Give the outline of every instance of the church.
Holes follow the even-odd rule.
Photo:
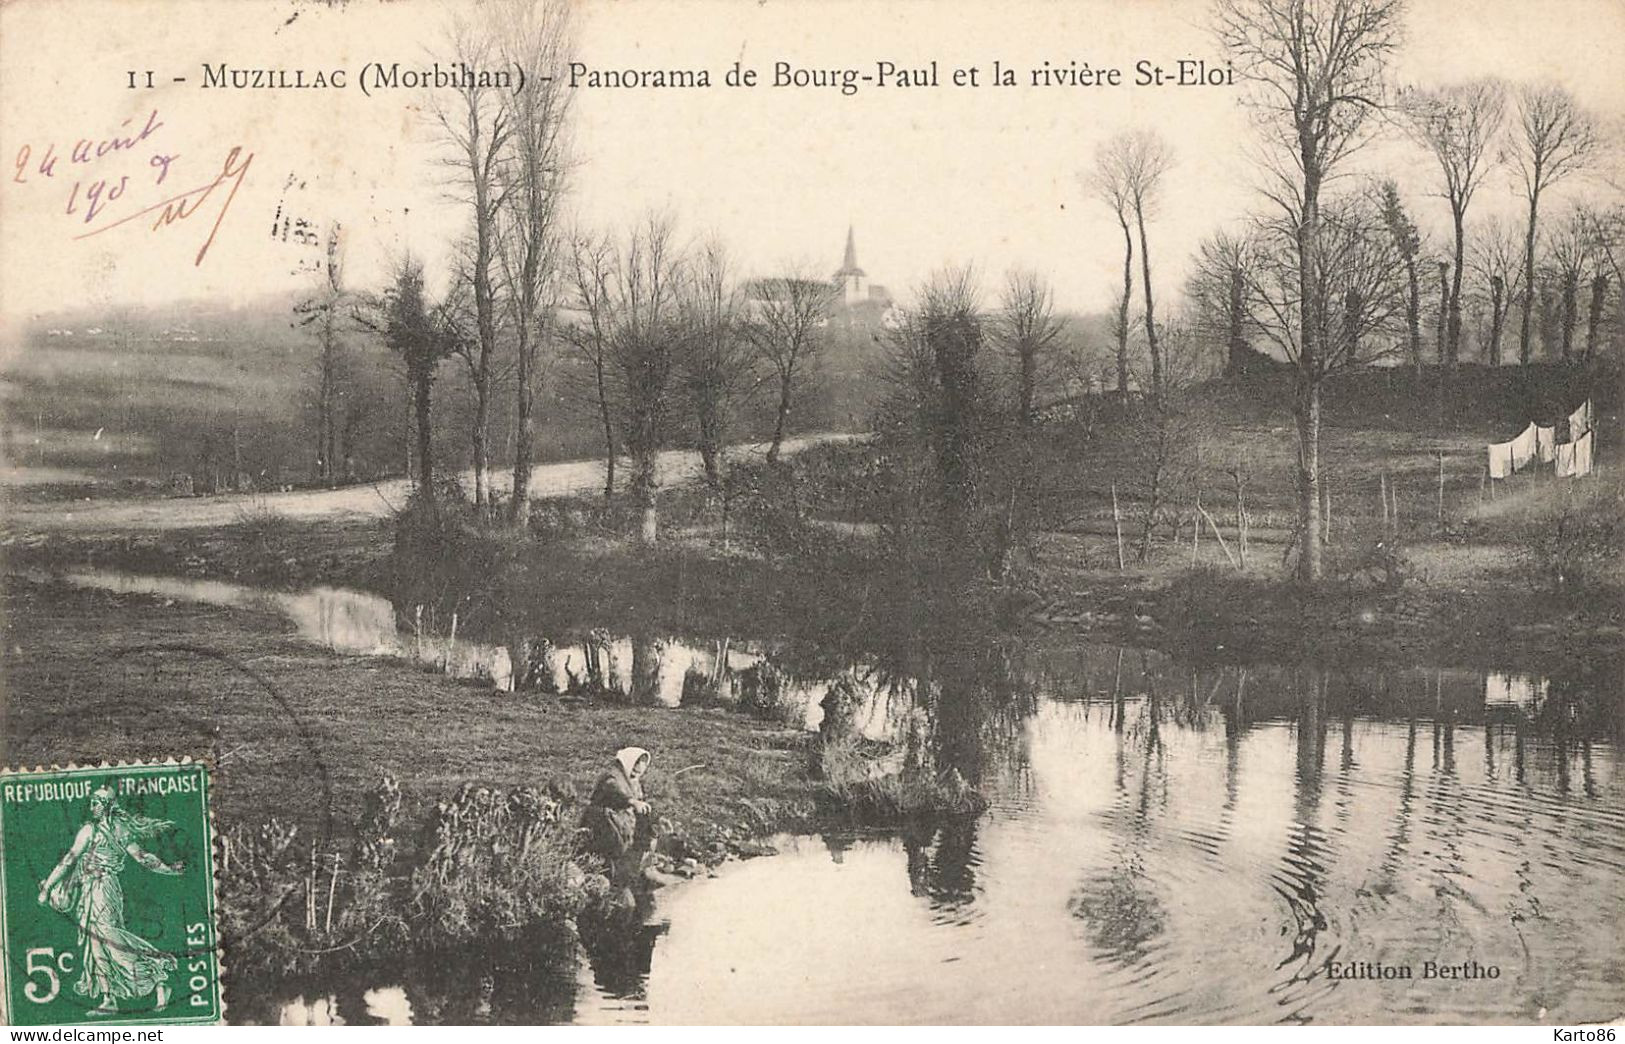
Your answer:
[[[870,282],[864,269],[858,265],[854,229],[849,225],[841,267],[834,273],[832,280],[840,292],[833,306],[831,318],[834,325],[856,328],[865,327],[878,332],[895,306],[891,295],[884,286]]]
[[[869,329],[878,333],[896,306],[885,286],[869,282],[865,269],[858,265],[854,229],[849,226],[841,265],[829,279],[835,291],[829,307],[828,326],[846,329]],[[757,279],[746,285],[747,306],[755,307],[784,293],[785,279]]]

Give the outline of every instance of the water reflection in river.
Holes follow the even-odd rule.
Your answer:
[[[1070,643],[1060,647],[981,649],[970,659],[917,660],[932,701],[976,699],[981,707],[943,747],[965,758],[994,803],[985,815],[874,835],[779,838],[780,855],[728,866],[718,879],[682,885],[660,896],[652,923],[625,938],[618,952],[583,959],[573,991],[490,1010],[492,1021],[659,1022],[1575,1022],[1617,1015],[1625,964],[1618,942],[1625,843],[1618,693],[1612,668],[1560,678],[1473,669],[1323,670],[1233,666],[1193,668],[1145,651]],[[353,994],[399,984],[398,1010],[422,1018],[412,981],[355,982]],[[291,999],[269,1018],[298,1018],[306,1001]],[[1430,963],[1458,977],[1429,978]]]
[[[853,658],[770,643],[597,635],[554,648],[542,662],[566,688],[594,656],[607,683],[631,699],[673,705],[698,697],[737,702],[748,674],[773,665],[788,718],[817,728],[826,707],[836,707],[856,732],[905,741],[913,758],[932,757],[979,785],[993,802],[985,816],[914,826],[892,835],[781,838],[781,851],[662,895],[652,922],[585,956],[574,986],[547,981],[522,961],[504,970],[454,966],[311,984],[260,982],[232,1007],[237,1019],[292,1022],[994,1022],[1589,1021],[1619,1014],[1625,959],[1618,944],[1625,838],[1618,662],[1580,665],[1553,677],[1508,668],[1373,666],[1353,670],[1180,664],[1161,654],[1078,641],[1032,643],[960,633],[912,638]],[[82,586],[281,611],[305,639],[348,653],[412,657],[507,687],[507,651],[497,646],[400,630],[390,603],[371,594],[327,588],[277,594],[226,584],[84,572],[66,578]],[[1431,962],[1457,978],[1428,977]]]

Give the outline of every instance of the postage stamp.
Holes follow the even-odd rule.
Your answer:
[[[0,1020],[10,1025],[211,1024],[223,1021],[209,766],[200,761],[175,761],[0,773],[0,976]]]

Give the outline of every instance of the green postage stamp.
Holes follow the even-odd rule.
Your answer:
[[[0,773],[0,939],[4,986],[0,999],[0,1020],[10,1025],[207,1024],[222,1022],[223,1002],[217,931],[214,854],[209,767],[193,760]]]

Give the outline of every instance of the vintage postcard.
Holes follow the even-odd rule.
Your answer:
[[[0,773],[0,944],[3,948],[4,1011],[7,1024],[216,1024],[223,1018],[217,931],[213,837],[208,770],[202,763],[174,762]]]
[[[1625,5],[1606,0],[8,0],[0,5],[0,760],[5,1018],[17,1024],[454,1025],[1527,1025],[1572,1033],[1625,1016],[1625,639],[1625,487],[1619,410],[1625,349]]]

